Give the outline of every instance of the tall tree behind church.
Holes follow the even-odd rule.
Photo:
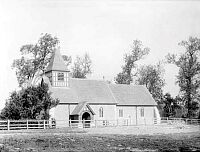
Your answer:
[[[23,45],[20,50],[21,54],[21,58],[19,59],[14,60],[13,65],[12,63],[12,68],[14,68],[16,72],[18,82],[20,87],[26,82],[32,79],[37,71],[40,70],[44,72],[45,68],[49,62],[51,57],[54,50],[57,46],[59,42],[58,38],[56,37],[52,37],[51,34],[47,34],[47,33],[41,36],[36,44],[31,44]]]
[[[72,69],[72,77],[75,78],[86,78],[88,74],[91,74],[92,72],[91,68],[92,64],[92,62],[90,58],[88,53],[85,53],[83,57],[81,57],[77,56],[73,66]]]
[[[163,96],[163,88],[165,84],[165,81],[163,77],[164,75],[164,69],[161,62],[160,62],[156,65],[151,65],[141,66],[137,71],[137,73],[136,84],[143,85],[147,86],[146,87],[152,95],[152,96],[157,102],[161,101],[161,100]]]
[[[115,82],[118,84],[130,84],[132,81],[132,77],[135,75],[131,73],[133,72],[132,71],[135,67],[136,69],[136,62],[141,59],[146,55],[149,53],[150,49],[146,47],[144,48],[141,41],[139,40],[134,40],[132,45],[131,52],[132,53],[126,53],[124,57],[125,64],[126,65],[122,66],[122,72],[119,73],[115,79]]]
[[[197,116],[198,104],[200,97],[200,57],[199,59],[200,53],[200,39],[196,38],[190,37],[188,41],[182,41],[182,42],[178,44],[184,48],[184,53],[183,53],[178,57],[174,54],[168,54],[167,58],[168,62],[168,63],[172,63],[176,65],[179,69],[179,72],[177,78],[177,82],[180,88],[183,102],[184,100],[185,106],[188,110],[187,115],[187,117],[191,118]]]

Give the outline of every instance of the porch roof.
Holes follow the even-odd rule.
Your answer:
[[[85,101],[83,102],[78,103],[78,104],[75,108],[71,114],[72,115],[80,115],[83,110],[85,107],[94,115],[95,115],[94,111],[92,109],[89,105],[89,103],[88,105],[86,101]]]

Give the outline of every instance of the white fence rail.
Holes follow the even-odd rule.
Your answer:
[[[174,118],[162,117],[161,120],[161,124],[165,124],[163,123],[170,124],[179,124],[194,125],[200,125],[200,119],[195,119],[181,118]]]
[[[77,128],[83,128],[102,127],[122,126],[138,125],[136,124],[132,124],[129,119],[119,119],[117,120],[72,120],[68,121],[60,120],[55,121],[45,120],[0,120],[0,130],[10,130],[35,129],[41,129],[54,128],[58,127],[60,128],[64,127]],[[176,118],[172,118],[162,117],[160,123],[161,124],[167,124],[171,125],[176,124],[195,125],[200,125],[200,119],[194,119]],[[153,124],[159,124],[156,118],[153,121]],[[146,125],[145,123],[142,125]]]
[[[70,120],[69,122],[69,126],[72,128],[85,128],[98,127],[119,126],[127,126],[131,125],[130,122],[130,120],[128,119],[121,119],[119,120]]]
[[[63,120],[58,120],[53,122],[49,120],[5,120],[0,120],[0,130],[11,130],[34,129],[43,129],[59,127],[60,128],[64,127],[77,128],[84,128],[99,127],[118,126],[127,126],[131,125],[129,119],[120,119],[118,120],[71,120],[67,121]]]
[[[1,119],[0,124],[0,130],[15,130],[30,129],[42,129],[51,128],[55,127],[55,124],[52,124],[52,121],[46,120],[12,120],[2,121]]]

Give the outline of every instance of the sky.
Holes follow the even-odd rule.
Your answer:
[[[0,0],[0,41],[1,45],[0,66],[1,70],[0,81],[0,110],[5,106],[5,99],[9,98],[9,93],[17,89],[18,84],[16,79],[15,72],[11,67],[13,60],[20,57],[20,46],[27,44],[34,44],[41,37],[41,33],[49,33],[59,38],[60,42],[59,46],[62,54],[69,55],[74,59],[77,55],[81,56],[87,51],[92,61],[92,69],[93,73],[88,77],[91,79],[103,79],[103,75],[106,80],[113,80],[120,71],[123,64],[123,58],[124,54],[130,52],[133,40],[138,39],[142,41],[143,45],[150,48],[150,54],[136,64],[141,65],[155,64],[169,53],[173,53],[180,54],[185,50],[177,44],[183,40],[187,40],[189,36],[200,37],[200,1],[179,0],[175,1],[155,0],[144,0],[140,1],[134,0],[104,0],[100,1],[94,0],[41,0]],[[164,76],[166,84],[164,88],[164,92],[168,92],[175,96],[179,93],[179,88],[175,83],[178,68],[173,65],[165,65],[165,74]]]

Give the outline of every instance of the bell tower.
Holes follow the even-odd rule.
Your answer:
[[[65,64],[63,59],[60,53],[60,51],[59,49],[55,49],[52,56],[50,61],[46,69],[45,74],[48,77],[52,87],[68,87],[69,85],[69,72],[70,72]]]

